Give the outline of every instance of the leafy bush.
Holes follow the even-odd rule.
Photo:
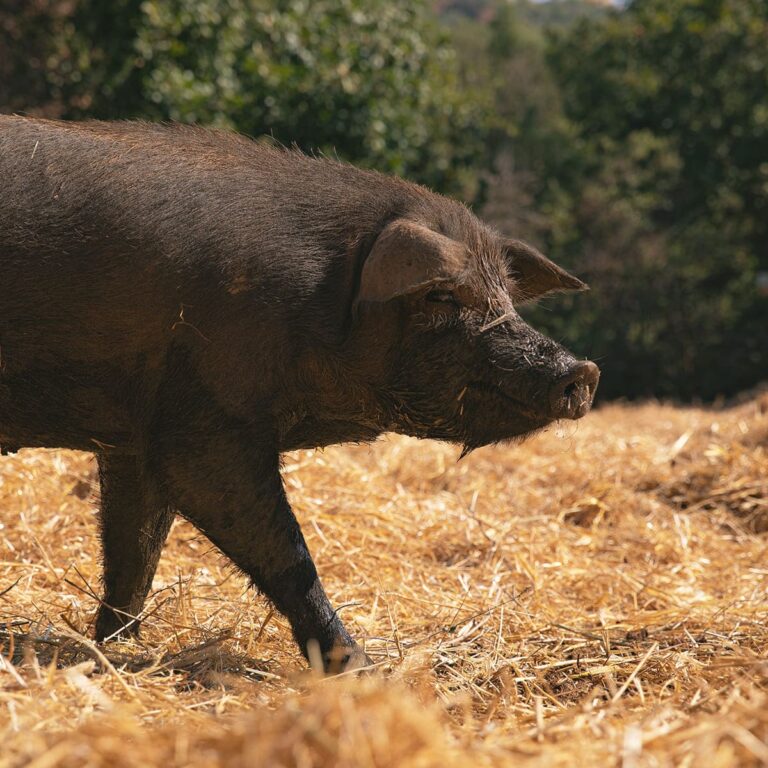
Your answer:
[[[606,11],[576,0],[546,3],[469,0],[439,2],[446,24],[441,27],[423,0],[103,0],[8,0],[0,9],[0,109],[33,111],[47,116],[168,119],[221,125],[406,176],[474,203],[484,217],[510,234],[530,240],[592,283],[591,295],[557,299],[556,312],[544,306],[528,310],[535,322],[578,352],[598,359],[603,367],[601,396],[704,398],[728,395],[768,378],[768,299],[758,291],[758,275],[768,273],[768,5],[762,0],[634,0],[623,10]]]

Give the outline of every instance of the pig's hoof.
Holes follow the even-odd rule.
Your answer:
[[[335,675],[344,672],[361,672],[373,665],[372,661],[365,652],[359,645],[355,644],[354,646],[338,646],[323,655],[323,660],[325,673],[329,675]]]
[[[127,616],[120,614],[103,605],[97,616],[95,632],[95,640],[100,643],[116,640],[125,640],[139,636],[140,622],[137,620],[132,620]]]

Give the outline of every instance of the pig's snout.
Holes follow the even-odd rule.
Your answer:
[[[599,379],[600,371],[597,365],[590,361],[583,361],[575,364],[551,386],[549,393],[550,414],[553,419],[578,419],[585,415],[590,409],[592,404]]]

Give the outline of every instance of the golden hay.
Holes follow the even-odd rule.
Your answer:
[[[92,457],[65,451],[24,451],[0,462],[0,766],[314,766],[671,765],[733,766],[768,763],[768,538],[768,394],[728,410],[710,410],[653,405],[604,407],[576,425],[552,429],[520,446],[482,449],[458,463],[456,448],[392,437],[371,447],[344,447],[287,456],[285,480],[329,593],[378,666],[374,675],[323,680],[306,671],[286,626],[192,527],[177,522],[155,581],[141,640],[98,648],[90,640],[100,569]]]

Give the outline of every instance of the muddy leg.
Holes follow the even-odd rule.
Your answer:
[[[158,503],[143,478],[138,459],[133,456],[115,456],[99,455],[98,460],[101,491],[101,527],[104,561],[104,602],[98,612],[96,623],[96,639],[101,641],[122,630],[124,634],[138,635],[139,622],[134,619],[142,610],[156,570],[161,551],[175,515],[164,506]]]
[[[327,672],[371,663],[362,650],[354,643],[331,606],[322,586],[302,534],[284,493],[277,455],[255,445],[253,435],[240,433],[235,429],[211,429],[204,439],[199,433],[193,437],[175,439],[172,451],[166,451],[160,461],[170,497],[175,507],[204,533],[227,556],[233,561],[290,621],[296,641],[304,655],[308,656],[308,643],[317,641]]]

